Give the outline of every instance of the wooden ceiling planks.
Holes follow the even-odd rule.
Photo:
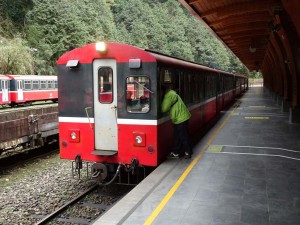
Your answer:
[[[282,9],[281,1],[277,0],[185,0],[187,1],[181,0],[179,1],[190,11],[204,22],[219,39],[251,70],[259,70],[265,54],[272,26],[272,23],[275,11]]]
[[[300,10],[300,0],[178,0],[187,9],[216,37],[229,49],[251,70],[261,70],[264,78],[264,85],[277,94],[290,104],[292,110],[300,109],[300,18],[299,14]]]

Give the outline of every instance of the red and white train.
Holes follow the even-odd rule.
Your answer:
[[[192,115],[189,122],[190,136],[200,130],[203,126],[230,103],[248,87],[248,80],[246,76],[240,75],[235,75],[219,70],[175,58],[155,52],[120,43],[94,43],[73,50],[61,56],[57,63],[58,74],[59,114],[60,156],[64,159],[74,160],[77,169],[80,169],[83,161],[91,163],[93,177],[102,182],[111,179],[106,176],[111,172],[117,174],[120,168],[125,168],[126,171],[133,171],[137,166],[146,167],[156,167],[165,159],[171,148],[173,135],[173,126],[167,114],[161,113],[161,84],[167,84],[172,85],[188,107]]]
[[[58,100],[57,81],[57,76],[49,76],[27,75],[0,75],[0,105],[3,106],[8,105],[13,106],[21,104],[30,104],[36,101],[42,101],[51,100],[55,102]]]

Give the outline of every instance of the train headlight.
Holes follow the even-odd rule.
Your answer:
[[[69,142],[78,143],[80,142],[80,130],[78,129],[70,129],[69,132]]]
[[[108,50],[108,48],[105,42],[97,42],[96,45],[96,51],[98,51],[102,54],[106,54]]]
[[[146,137],[145,133],[139,132],[133,132],[133,145],[139,147],[145,147],[146,145]]]

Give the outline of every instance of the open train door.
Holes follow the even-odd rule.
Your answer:
[[[94,61],[93,66],[93,79],[94,101],[94,124],[95,146],[95,151],[92,153],[96,155],[108,156],[115,155],[117,152],[118,143],[117,114],[117,96],[116,61],[113,59],[99,59]]]

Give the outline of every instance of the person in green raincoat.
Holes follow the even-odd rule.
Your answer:
[[[174,125],[174,140],[173,144],[172,151],[169,155],[170,158],[179,158],[181,146],[184,145],[185,154],[185,158],[191,158],[192,152],[192,148],[189,140],[188,129],[188,122],[191,117],[190,113],[186,106],[180,97],[176,92],[165,85],[162,85],[161,88],[163,96],[163,99],[161,107],[162,112],[167,112],[171,120]]]

